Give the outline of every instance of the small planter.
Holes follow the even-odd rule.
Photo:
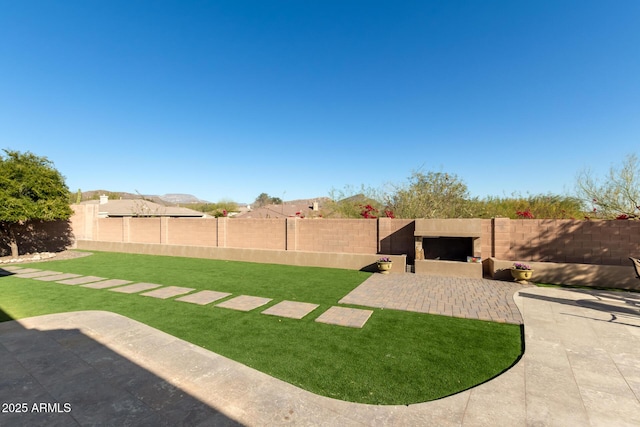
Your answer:
[[[382,274],[389,274],[390,270],[392,267],[392,262],[390,261],[378,261],[377,263],[378,271]]]
[[[527,281],[531,279],[534,270],[529,269],[527,270],[513,268],[510,270],[511,274],[515,281]]]

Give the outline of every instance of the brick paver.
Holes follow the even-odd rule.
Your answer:
[[[242,295],[216,305],[216,307],[227,308],[242,311],[250,311],[261,306],[266,304],[273,299],[251,296]]]
[[[290,301],[282,301],[262,312],[264,314],[297,319],[301,319],[318,307],[318,304]]]
[[[80,285],[89,283],[94,282],[102,281],[106,279],[102,277],[92,276],[81,276],[81,277],[57,281],[57,283],[69,285]]]
[[[107,290],[111,291],[130,294],[133,293],[140,292],[157,288],[161,287],[162,285],[155,284],[149,283],[136,283],[136,284],[113,288]]]
[[[366,310],[342,307],[333,306],[318,317],[315,321],[317,322],[335,325],[357,328],[362,328],[368,320],[373,312],[372,310]]]
[[[141,295],[151,297],[162,299],[165,299],[180,295],[186,294],[196,289],[190,288],[174,286],[168,286],[155,290],[141,294]]]
[[[518,324],[522,324],[522,317],[514,301],[514,293],[529,286],[512,282],[478,279],[406,274],[394,274],[386,275],[374,274],[340,301],[339,303],[443,315]]]
[[[198,292],[176,299],[176,301],[181,301],[201,305],[205,305],[218,300],[225,298],[232,293],[219,292],[206,290]]]
[[[96,289],[103,289],[134,283],[128,280],[114,279],[109,279],[105,280],[82,285],[80,286],[84,287]]]

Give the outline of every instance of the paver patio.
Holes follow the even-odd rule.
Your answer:
[[[205,290],[188,295],[176,299],[176,301],[186,302],[201,305],[205,305],[218,300],[228,297],[231,293],[220,292],[214,291]]]
[[[509,282],[492,280],[407,274],[373,274],[338,303],[409,311],[518,324],[522,324],[522,317],[513,299],[513,294],[517,291],[532,286]]]
[[[155,298],[164,299],[170,298],[176,296],[185,294],[191,292],[196,289],[190,288],[174,286],[168,286],[155,290],[141,294],[141,295]]]
[[[315,321],[320,323],[357,328],[362,328],[373,312],[372,310],[366,310],[342,307],[333,306],[318,317]]]
[[[216,305],[216,307],[220,307],[225,308],[242,311],[250,311],[261,306],[266,304],[273,299],[251,296],[241,295]]]
[[[297,319],[301,319],[317,308],[319,305],[310,303],[290,301],[282,301],[269,308],[261,313],[264,314]]]

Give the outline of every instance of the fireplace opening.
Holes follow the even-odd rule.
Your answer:
[[[453,261],[461,261],[466,262],[468,257],[472,257],[474,253],[473,237],[423,237],[422,243],[425,259]]]

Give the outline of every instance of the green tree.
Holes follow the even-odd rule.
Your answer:
[[[24,153],[4,149],[6,156],[0,156],[0,230],[5,236],[13,257],[19,256],[18,240],[20,227],[29,221],[45,221],[68,220],[73,213],[69,205],[69,198],[70,194],[63,177],[55,168],[52,162],[45,157],[40,157],[28,152]]]
[[[480,200],[474,200],[470,202],[471,210],[474,217],[482,218],[503,217],[515,219],[524,219],[528,218],[543,219],[581,219],[586,216],[580,200],[574,197],[563,195],[546,194],[525,196],[515,194],[509,197],[487,197]]]
[[[253,204],[253,206],[257,208],[271,204],[282,204],[283,202],[281,198],[277,197],[272,197],[270,196],[266,193],[261,193],[255,200]]]
[[[596,177],[591,170],[587,169],[581,171],[578,175],[576,181],[576,189],[579,197],[587,204],[591,203],[596,216],[604,218],[623,218],[636,219],[640,218],[640,163],[636,154],[628,154],[620,167],[611,166],[607,176],[603,179]]]
[[[419,172],[414,172],[409,179],[407,184],[397,187],[393,193],[388,196],[386,205],[393,211],[396,217],[403,218],[463,218],[472,216],[469,194],[466,184],[454,174],[438,172],[430,172],[426,174]]]

